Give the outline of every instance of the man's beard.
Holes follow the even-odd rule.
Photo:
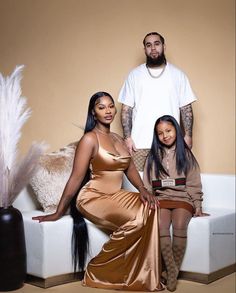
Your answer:
[[[146,55],[146,63],[148,67],[156,67],[160,66],[164,64],[166,64],[166,60],[165,55],[163,52],[162,54],[157,57],[158,58],[153,58],[149,56]]]

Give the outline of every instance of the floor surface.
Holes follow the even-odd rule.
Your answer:
[[[218,280],[207,285],[189,281],[179,280],[177,290],[174,292],[179,293],[235,293],[236,285],[235,286],[236,277],[236,273],[234,273]],[[95,292],[102,293],[118,293],[126,292],[128,291],[106,290],[100,289],[96,289],[81,286],[81,282],[73,282],[70,283],[45,289],[40,288],[32,285],[26,284],[21,288],[17,290],[13,291],[7,291],[14,293],[14,292],[19,293],[97,293]],[[169,292],[167,289],[160,292]]]

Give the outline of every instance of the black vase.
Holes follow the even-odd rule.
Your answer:
[[[26,276],[26,253],[25,238],[23,220],[21,213],[19,210],[11,206],[6,208],[0,208],[0,291],[9,291],[18,289],[22,287],[24,283]]]

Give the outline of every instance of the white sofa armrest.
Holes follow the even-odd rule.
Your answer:
[[[14,207],[18,209],[22,212],[26,212],[38,209],[41,209],[39,204],[37,200],[33,191],[30,186],[26,186],[17,197],[13,204]]]

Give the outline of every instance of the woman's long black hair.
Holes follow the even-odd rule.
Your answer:
[[[176,146],[175,150],[176,160],[176,168],[179,175],[183,172],[185,176],[190,169],[198,164],[195,158],[190,149],[186,143],[184,139],[182,131],[178,123],[175,118],[169,115],[164,115],[156,120],[153,133],[153,139],[150,152],[147,159],[147,172],[149,181],[150,181],[152,166],[154,166],[154,170],[156,178],[160,178],[160,175],[169,175],[165,169],[162,164],[163,156],[164,158],[165,147],[160,141],[156,131],[157,125],[161,122],[168,122],[172,124],[175,128],[176,132],[176,140],[175,144]]]
[[[92,170],[88,169],[84,178],[76,194],[73,198],[70,204],[70,214],[73,219],[73,223],[72,246],[72,254],[74,270],[75,273],[77,269],[83,272],[85,265],[89,246],[89,242],[87,226],[84,219],[82,215],[76,206],[76,199],[79,192],[84,185],[90,180],[91,175],[91,171]],[[84,134],[94,129],[96,125],[96,121],[93,114],[93,109],[94,111],[96,101],[100,98],[104,96],[109,96],[113,103],[114,103],[112,96],[106,92],[101,91],[96,93],[90,98],[86,123],[84,131]]]

